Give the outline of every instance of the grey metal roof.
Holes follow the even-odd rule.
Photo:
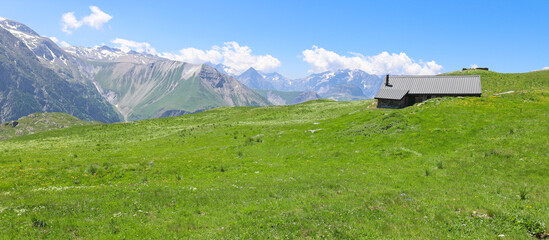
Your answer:
[[[379,90],[375,97],[376,98],[388,99],[399,100],[403,98],[409,91],[408,90],[400,89],[383,89],[383,88]]]
[[[472,95],[481,94],[481,79],[479,75],[455,75],[451,76],[389,76],[389,85],[387,86],[385,80],[383,83],[375,98],[390,99],[395,99],[400,100],[406,93],[400,97],[400,95],[403,91],[407,91],[408,94],[426,94],[457,95],[461,94],[466,95]]]

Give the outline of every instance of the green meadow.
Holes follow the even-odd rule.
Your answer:
[[[32,134],[39,132],[55,129],[77,126],[85,125],[100,124],[100,122],[93,122],[83,121],[71,115],[64,113],[35,113],[19,118],[18,120],[6,122],[0,125],[0,140],[10,138],[17,136]]]
[[[482,74],[483,97],[434,99],[400,110],[376,109],[374,100],[346,102],[319,100],[288,106],[218,108],[196,114],[126,123],[77,126],[0,140],[0,238],[9,239],[314,239],[523,239],[547,238],[549,216],[549,71],[520,74],[505,74],[477,71],[467,71],[450,74]]]

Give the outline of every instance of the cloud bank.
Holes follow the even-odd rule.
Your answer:
[[[95,6],[89,6],[91,13],[90,15],[86,16],[79,20],[75,17],[74,12],[68,12],[62,15],[63,28],[61,29],[68,34],[72,34],[72,31],[77,29],[84,25],[87,25],[93,28],[98,30],[102,29],[102,26],[113,18],[112,16],[102,11],[99,7]]]
[[[370,74],[381,75],[385,74],[404,75],[430,75],[441,73],[442,66],[435,63],[435,61],[423,62],[422,60],[416,61],[412,59],[405,53],[400,54],[384,52],[374,56],[364,56],[358,53],[351,53],[351,56],[343,56],[336,53],[314,45],[311,49],[307,49],[302,52],[302,59],[310,65],[309,73],[319,73],[327,71],[333,71],[341,69],[355,69],[362,70]]]
[[[228,67],[227,72],[231,74],[239,74],[245,71],[251,67],[263,72],[272,72],[279,68],[281,64],[278,59],[270,55],[253,55],[250,47],[246,46],[242,46],[236,42],[232,41],[230,42],[225,42],[222,47],[216,46],[212,46],[212,48],[208,50],[204,50],[193,48],[186,48],[182,49],[177,53],[163,53],[161,56],[169,59],[199,64],[210,62],[214,64],[218,64],[220,63]]]

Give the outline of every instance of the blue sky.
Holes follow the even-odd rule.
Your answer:
[[[88,1],[48,1],[0,0],[0,16],[24,23],[42,35],[56,38],[59,45],[63,41],[71,45],[83,46],[106,45],[151,52],[177,60],[197,62],[209,61],[229,65],[235,74],[251,66],[267,72],[276,71],[291,77],[301,77],[310,73],[343,68],[356,68],[375,74],[428,74],[452,71],[475,64],[498,72],[526,72],[549,67],[549,1],[312,1]],[[73,16],[72,28],[66,19],[67,13]],[[96,6],[95,16],[90,6]]]

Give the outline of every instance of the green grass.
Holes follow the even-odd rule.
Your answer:
[[[542,89],[547,90],[549,86],[549,70],[545,70],[522,73],[500,73],[491,71],[477,70],[466,70],[464,71],[458,71],[446,73],[448,75],[480,75],[481,79],[483,94],[488,95],[503,92],[521,90]]]
[[[423,104],[399,110],[367,109],[372,101],[341,102],[318,100],[291,106],[221,108],[184,116],[125,123],[71,127],[0,141],[0,236],[7,238],[26,238],[143,239],[225,239],[305,238],[374,239],[497,239],[500,234],[510,239],[527,239],[544,235],[549,221],[549,163],[549,91],[543,90],[549,82],[536,90],[516,81],[514,93],[480,98],[452,98],[432,99]]]
[[[54,129],[65,128],[75,126],[99,124],[99,122],[90,122],[81,120],[76,117],[70,115],[65,113],[36,113],[23,117],[22,117],[15,121],[11,121],[0,124],[0,140],[23,135],[33,134],[39,132],[46,131]]]

